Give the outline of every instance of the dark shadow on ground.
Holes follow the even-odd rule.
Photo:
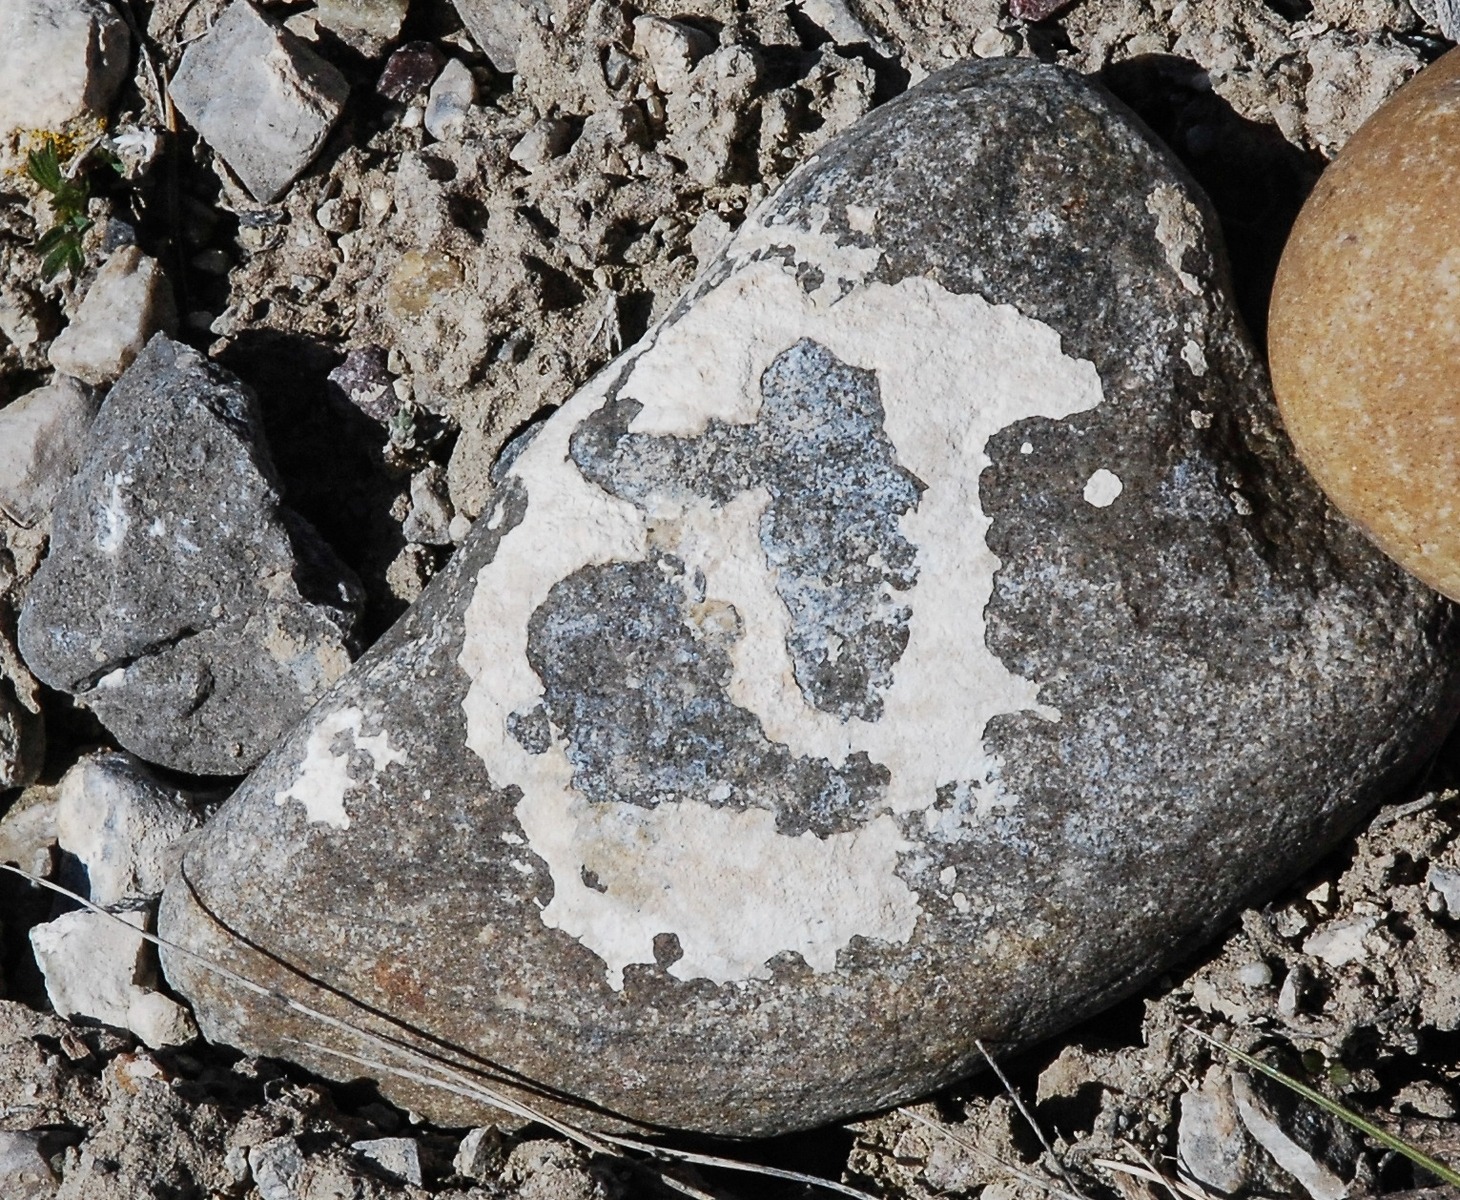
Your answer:
[[[1257,123],[1242,117],[1213,90],[1203,69],[1190,60],[1168,55],[1146,55],[1111,66],[1101,74],[1101,82],[1131,107],[1172,150],[1210,197],[1220,219],[1231,260],[1236,302],[1259,345],[1265,340],[1268,302],[1279,258],[1295,218],[1324,165],[1321,155],[1292,146],[1274,124]]]
[[[242,332],[218,358],[258,394],[269,448],[289,506],[309,521],[361,580],[368,600],[359,631],[364,645],[370,644],[405,610],[386,584],[386,569],[405,544],[399,523],[389,513],[405,483],[387,470],[381,456],[387,437],[384,427],[333,393],[327,377],[343,357],[315,339],[299,334],[259,329]]]

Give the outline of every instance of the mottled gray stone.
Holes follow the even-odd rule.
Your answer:
[[[187,45],[168,92],[179,111],[239,177],[255,199],[267,203],[278,199],[315,157],[342,112],[350,87],[339,70],[317,55],[301,39],[264,16],[246,0],[233,0],[203,37]]]
[[[51,552],[28,590],[19,625],[19,646],[28,666],[44,683],[82,698],[125,748],[150,761],[198,774],[238,774],[250,768],[349,665],[351,631],[361,603],[358,583],[310,527],[282,504],[260,425],[255,398],[234,378],[185,347],[158,334],[115,385],[92,426],[89,456],[54,508]]]
[[[163,933],[340,1015],[444,1048],[542,1103],[593,1105],[579,1120],[765,1135],[907,1100],[967,1073],[990,1051],[1032,1043],[1125,995],[1320,855],[1434,749],[1460,699],[1460,635],[1450,606],[1384,560],[1333,511],[1296,464],[1229,296],[1211,210],[1169,154],[1099,86],[1051,66],[1009,60],[953,67],[875,112],[799,171],[739,232],[662,324],[503,457],[494,504],[417,605],[326,697],[192,844],[161,915]],[[297,1047],[321,1034],[171,955],[166,966],[212,1037],[337,1072],[355,1069]],[[386,1082],[415,1109],[462,1121],[482,1118],[450,1098]]]

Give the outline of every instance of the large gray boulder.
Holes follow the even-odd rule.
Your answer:
[[[1034,1042],[1126,994],[1311,862],[1414,769],[1450,724],[1460,691],[1453,609],[1386,561],[1324,503],[1281,434],[1260,363],[1234,314],[1208,204],[1162,146],[1099,86],[1055,67],[1010,61],[959,66],[928,80],[830,144],[754,215],[671,315],[506,457],[495,504],[425,596],[313,711],[192,844],[162,909],[162,933],[322,1008],[443,1050],[550,1103],[592,1105],[579,1120],[768,1135],[907,1100],[967,1073],[990,1050]],[[354,1066],[299,1046],[336,1038],[171,954],[165,964],[211,1038],[350,1074]],[[469,1120],[453,1098],[386,1082],[415,1109]]]
[[[260,425],[256,400],[237,379],[182,345],[157,334],[113,387],[90,430],[87,458],[54,507],[50,554],[29,587],[19,621],[19,650],[33,673],[48,685],[81,698],[125,748],[152,762],[198,774],[240,774],[252,767],[350,664],[353,627],[361,605],[360,585],[309,525],[283,505]]]

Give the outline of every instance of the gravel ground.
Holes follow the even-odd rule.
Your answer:
[[[705,0],[691,9],[648,2],[642,12],[693,18],[725,60],[712,81],[663,97],[634,48],[633,10],[613,2],[552,4],[556,21],[522,49],[514,75],[496,73],[439,0],[415,0],[398,42],[425,41],[471,66],[480,102],[446,138],[427,134],[423,94],[393,100],[376,89],[388,49],[338,40],[305,4],[269,5],[345,73],[353,88],[345,116],[312,168],[276,204],[258,204],[159,100],[157,85],[222,7],[218,0],[133,0],[129,14],[147,41],[112,128],[162,131],[162,153],[146,170],[96,179],[84,249],[93,267],[129,227],[173,279],[184,336],[256,386],[289,502],[320,529],[366,584],[366,637],[379,634],[420,591],[486,502],[492,458],[514,432],[565,397],[662,314],[745,211],[828,138],[939,66],[970,55],[1028,54],[1095,73],[1145,118],[1208,190],[1224,222],[1242,311],[1260,337],[1273,270],[1288,226],[1323,164],[1394,88],[1451,44],[1434,24],[1449,8],[1401,0],[1080,0],[1035,25],[1012,18],[1001,0]],[[731,1153],[897,1198],[980,1194],[992,1200],[1067,1188],[1094,1197],[1158,1194],[1105,1160],[1182,1176],[1215,1194],[1368,1196],[1435,1182],[1238,1069],[1187,1027],[1260,1052],[1442,1158],[1460,1158],[1460,810],[1460,747],[1451,746],[1425,777],[1288,894],[1244,916],[1223,943],[1098,1020],[1007,1065],[1009,1088],[987,1075],[910,1109]],[[368,1086],[327,1087],[291,1069],[204,1046],[153,1054],[117,1032],[71,1025],[46,1012],[24,933],[52,911],[44,897],[0,880],[8,1000],[0,1002],[0,1132],[0,1165],[28,1162],[56,1179],[33,1193],[76,1200],[214,1197],[606,1197],[656,1194],[655,1172],[581,1150],[540,1127],[491,1121],[461,1150],[462,1132],[434,1130],[379,1102]],[[90,278],[42,283],[32,242],[49,218],[22,184],[0,188],[0,406],[48,377],[47,350]],[[105,734],[83,713],[47,692],[48,782]],[[0,514],[0,573],[16,603],[43,550],[43,537]],[[714,1196],[807,1195],[804,1186],[681,1166],[674,1173]],[[45,788],[0,796],[13,832],[19,806],[46,802]]]

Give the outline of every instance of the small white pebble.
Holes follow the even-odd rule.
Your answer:
[[[1103,508],[1109,506],[1119,497],[1123,490],[1123,484],[1119,477],[1105,468],[1100,468],[1091,475],[1084,488],[1083,494],[1085,501],[1095,507]]]
[[[1247,987],[1262,988],[1270,986],[1274,977],[1272,969],[1263,961],[1254,961],[1245,964],[1238,969],[1237,974],[1239,981]]]
[[[1207,373],[1208,365],[1204,354],[1200,346],[1193,340],[1187,340],[1181,352],[1181,357],[1195,377],[1202,377]]]
[[[1306,899],[1317,906],[1332,907],[1335,896],[1335,890],[1332,882],[1326,880],[1313,887],[1306,895]]]
[[[1015,38],[1008,33],[996,27],[992,27],[983,31],[976,36],[971,47],[974,55],[981,58],[1007,57],[1015,52],[1018,44]]]
[[[1298,1012],[1302,1000],[1300,983],[1296,972],[1290,971],[1285,978],[1279,992],[1276,1007],[1279,1014],[1284,1017],[1291,1018]]]
[[[1213,419],[1212,414],[1198,409],[1193,409],[1190,413],[1190,421],[1193,427],[1197,429],[1205,429],[1210,427]]]
[[[1026,441],[1020,447],[1019,451],[1021,455],[1027,455],[1032,454],[1034,448],[1030,442]]]

